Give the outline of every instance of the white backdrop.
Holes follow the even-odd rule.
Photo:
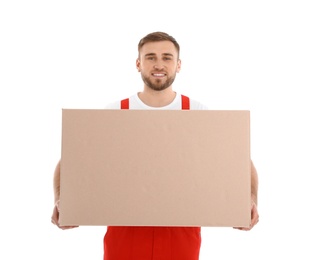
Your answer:
[[[252,158],[259,173],[259,204],[260,222],[251,232],[245,232],[227,228],[202,228],[202,247],[200,260],[217,259],[304,259],[318,259],[317,244],[317,167],[318,128],[317,124],[318,48],[318,9],[314,0],[222,1],[128,1],[73,1],[69,0],[43,1],[0,1],[0,99],[1,205],[1,241],[0,259],[102,259],[105,227],[82,227],[72,230],[62,231],[51,224],[50,219],[53,206],[52,178],[55,166],[60,157],[61,143],[61,108],[102,108],[110,102],[126,97],[142,89],[141,77],[135,68],[138,40],[148,33],[160,30],[173,35],[181,45],[182,68],[176,79],[174,86],[176,90],[204,103],[212,109],[247,109],[251,111],[251,142]]]

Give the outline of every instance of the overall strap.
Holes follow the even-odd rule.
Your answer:
[[[121,109],[129,109],[129,98],[127,98],[122,100],[121,101]]]
[[[189,97],[182,95],[181,96],[182,106],[182,110],[189,110],[190,108],[190,102]],[[127,98],[122,100],[121,101],[121,109],[129,109],[129,98]]]
[[[189,97],[182,95],[181,94],[182,104],[182,110],[189,110],[190,108],[190,102]]]

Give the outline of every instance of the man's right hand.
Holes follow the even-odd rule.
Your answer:
[[[70,229],[78,227],[79,226],[60,226],[59,221],[59,202],[58,200],[55,204],[52,215],[51,220],[51,222],[61,229],[65,230],[66,229]]]

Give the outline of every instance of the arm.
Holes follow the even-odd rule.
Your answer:
[[[239,228],[235,228],[238,229],[247,231],[252,229],[258,222],[259,220],[259,216],[257,207],[258,199],[258,175],[255,167],[252,161],[251,162],[251,222],[249,227]]]
[[[59,161],[55,168],[53,180],[54,199],[54,206],[52,215],[51,220],[51,222],[61,229],[68,229],[73,228],[78,226],[60,226],[59,223],[59,210],[60,192],[60,161]]]

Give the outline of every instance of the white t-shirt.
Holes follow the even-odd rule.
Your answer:
[[[130,97],[129,98],[129,109],[133,109],[150,110],[181,110],[181,104],[182,106],[181,98],[181,94],[177,93],[175,98],[171,103],[166,106],[160,107],[152,107],[147,105],[142,102],[137,93]],[[207,110],[208,108],[204,105],[197,101],[190,98],[190,110]],[[120,109],[121,107],[121,103],[122,102],[119,101],[111,103],[104,108],[108,109]]]

